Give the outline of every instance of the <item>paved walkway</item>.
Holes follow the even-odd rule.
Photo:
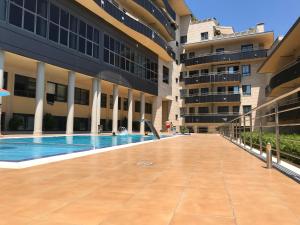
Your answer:
[[[275,170],[266,170],[262,162],[217,135],[198,135],[200,136],[181,137],[86,157],[20,170],[0,170],[0,224],[11,225],[300,225],[300,185],[291,180]],[[153,166],[145,165],[139,161],[153,162]]]

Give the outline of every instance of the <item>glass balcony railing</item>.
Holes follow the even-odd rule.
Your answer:
[[[175,31],[166,15],[150,0],[134,0],[134,2],[135,2],[144,8],[158,20],[166,29],[173,39],[175,39]]]
[[[134,30],[144,35],[153,41],[160,46],[174,59],[176,58],[175,52],[172,49],[164,39],[152,29],[144,24],[136,20],[129,16],[124,12],[107,0],[94,0],[101,8],[120,22],[124,24]]]
[[[184,118],[185,123],[225,123],[235,119],[240,116],[238,115],[240,114],[187,114],[183,116]]]
[[[196,84],[202,83],[206,83],[233,82],[241,82],[241,76],[240,72],[235,72],[231,73],[225,72],[222,72],[218,73],[200,74],[198,74],[190,76],[183,77],[185,85]]]
[[[163,0],[164,4],[166,8],[166,10],[170,16],[175,22],[176,20],[176,13],[175,12],[170,5],[168,1],[169,0]]]
[[[241,96],[239,93],[235,92],[231,93],[215,93],[197,94],[192,95],[190,94],[183,95],[180,97],[184,98],[185,102],[185,104],[202,103],[213,103],[240,102],[241,100]]]
[[[268,50],[266,49],[252,49],[254,50],[242,51],[232,51],[216,52],[208,54],[204,54],[195,58],[188,59],[184,60],[185,66],[190,66],[202,64],[217,62],[221,62],[236,61],[244,60],[267,57],[267,54]]]

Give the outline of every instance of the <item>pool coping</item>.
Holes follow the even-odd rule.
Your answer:
[[[38,159],[27,160],[18,162],[10,162],[0,161],[0,169],[23,169],[31,167],[36,166],[52,163],[77,158],[91,155],[98,154],[111,151],[116,150],[122,149],[144,144],[156,142],[170,139],[179,137],[182,135],[176,135],[169,137],[165,137],[161,139],[143,141],[141,142],[127,144],[115,146],[89,150],[63,154],[40,158]],[[50,137],[57,137],[57,135],[54,135]],[[45,137],[49,137],[51,136],[47,136]],[[17,138],[19,137],[14,137]]]

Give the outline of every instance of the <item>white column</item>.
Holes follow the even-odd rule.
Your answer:
[[[153,124],[157,131],[160,132],[162,129],[162,97],[158,96],[157,96],[153,98],[152,113],[152,118]]]
[[[128,122],[127,129],[129,134],[132,134],[132,128],[133,112],[133,95],[132,91],[133,93],[132,89],[128,89]]]
[[[3,84],[4,70],[4,61],[5,57],[4,55],[4,51],[0,50],[0,88],[3,88]],[[1,130],[2,130],[1,126],[1,122],[2,106],[2,97],[0,97],[0,136],[1,134]]]
[[[74,106],[75,88],[75,72],[71,71],[69,71],[68,76],[68,101],[67,106],[68,108],[67,117],[66,134],[73,134],[74,128]]]
[[[99,82],[98,78],[93,78],[92,83],[92,103],[91,120],[91,133],[93,134],[97,134],[97,114],[98,98],[98,94]]]
[[[142,91],[140,94],[140,122],[141,120],[140,125],[140,133],[143,134],[144,134],[145,130],[145,121],[144,123],[145,115],[145,95]]]
[[[34,126],[34,135],[40,135],[42,134],[43,122],[43,105],[44,101],[45,83],[45,63],[41,62],[38,62],[37,65],[37,70],[36,89],[36,99],[35,97],[36,103],[35,109]]]
[[[113,132],[117,133],[118,131],[118,85],[114,84],[113,87],[113,115],[112,119],[113,117],[112,124],[112,132]]]
[[[101,95],[102,91],[101,80],[99,80],[98,83],[98,90],[97,105],[97,127],[100,126],[101,118]]]

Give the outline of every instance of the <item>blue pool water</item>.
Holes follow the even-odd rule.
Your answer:
[[[95,149],[105,148],[115,146],[146,141],[153,140],[156,138],[152,135],[148,136],[137,135],[115,136],[99,136],[83,135],[81,136],[70,136],[48,137],[26,138],[12,138],[0,139],[0,161],[11,162],[17,162],[41,158],[72,153],[92,150]]]

